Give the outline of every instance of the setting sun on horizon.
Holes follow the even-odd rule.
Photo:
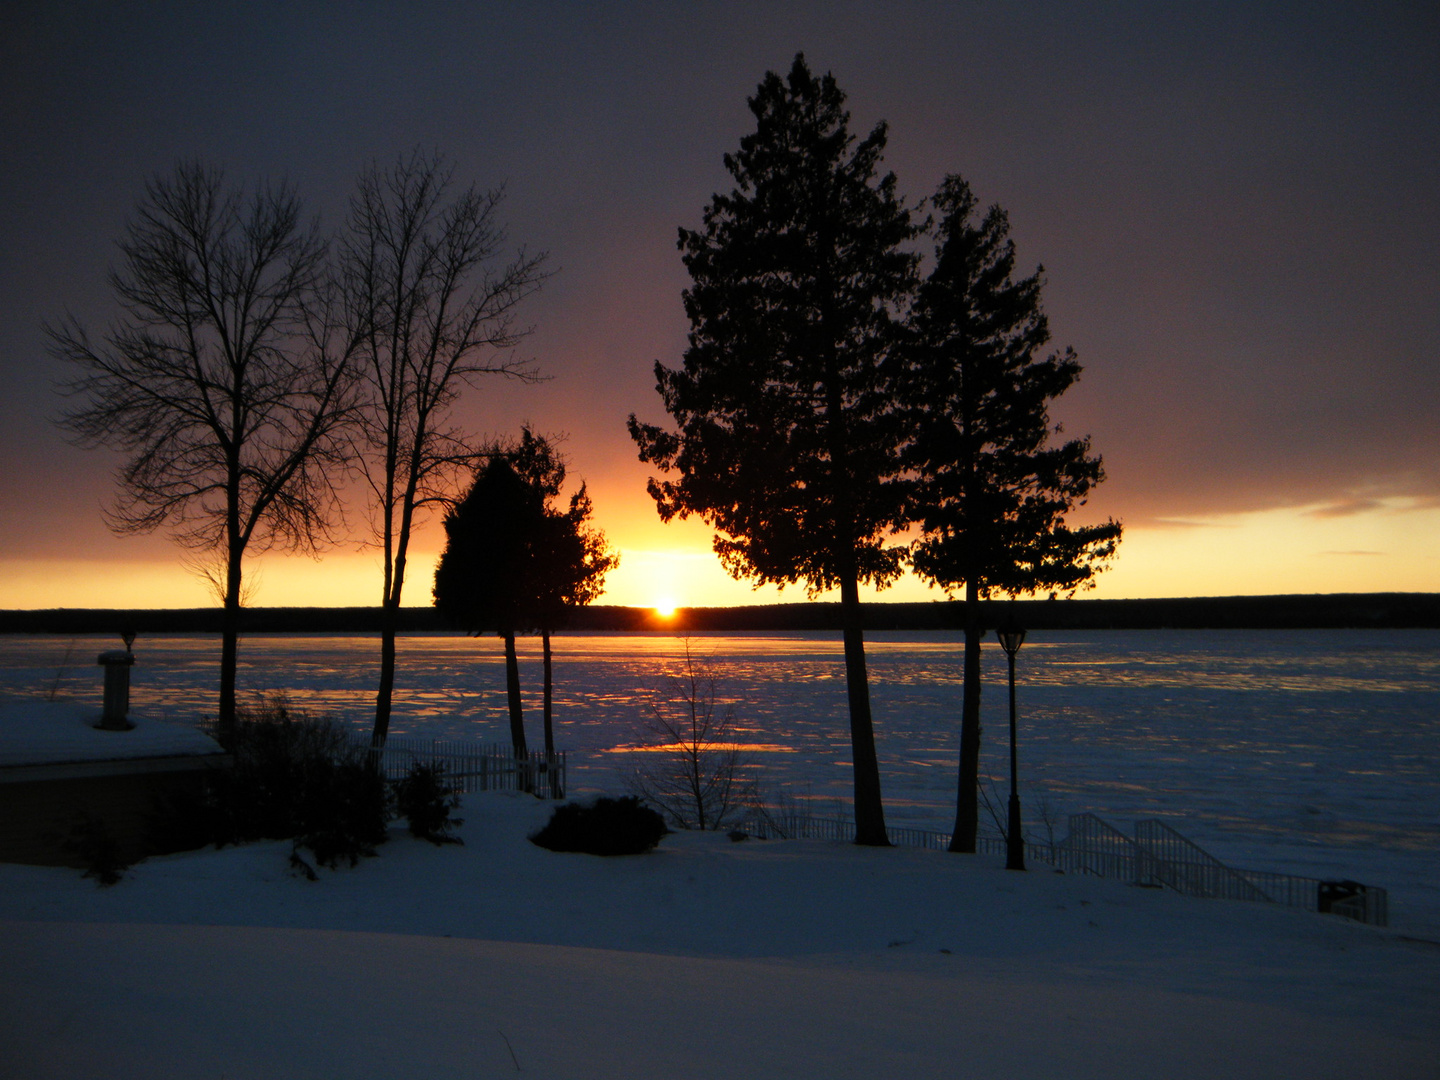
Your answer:
[[[1082,598],[1135,599],[1164,597],[1379,592],[1440,592],[1440,562],[1432,538],[1440,534],[1440,508],[1406,500],[1390,500],[1346,515],[1318,506],[1143,523],[1128,527],[1117,558]],[[606,519],[603,504],[597,503],[597,518],[620,553],[620,566],[610,574],[597,603],[651,609],[668,618],[680,607],[715,607],[804,602],[804,588],[754,587],[730,577],[705,544],[710,532],[693,520],[676,527]],[[182,608],[214,606],[215,600],[202,579],[184,569],[179,549],[156,544],[140,555],[115,553],[111,558],[0,557],[0,609],[77,608]],[[382,578],[375,553],[341,549],[315,558],[270,554],[247,562],[247,584],[253,588],[253,607],[377,606]],[[404,606],[429,606],[437,550],[412,553]],[[861,589],[866,602],[923,602],[945,598],[908,572],[887,590]],[[685,544],[667,549],[656,543],[672,527]],[[644,546],[625,544],[634,535]]]

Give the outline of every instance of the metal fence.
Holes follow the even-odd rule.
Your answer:
[[[1069,836],[1055,843],[1025,842],[1027,860],[1045,862],[1067,872],[1085,873],[1138,885],[1167,888],[1191,896],[1269,902],[1312,911],[1328,912],[1378,926],[1388,925],[1388,895],[1385,889],[1349,881],[1332,881],[1228,866],[1157,818],[1137,822],[1133,838],[1091,813],[1069,816]],[[510,745],[391,736],[382,752],[381,767],[386,779],[399,779],[415,763],[440,764],[461,793],[495,790],[522,790],[542,798],[563,799],[566,788],[566,757],[563,752],[547,757],[542,751],[516,757]],[[852,843],[856,826],[850,818],[784,811],[754,815],[736,826],[737,830],[759,838],[814,839]],[[908,827],[889,826],[886,831],[892,845],[946,851],[951,834]],[[1006,854],[1004,837],[978,836],[977,852],[989,855]]]
[[[819,816],[796,812],[775,813],[771,812],[748,819],[738,825],[737,830],[762,839],[815,839],[852,843],[855,836],[855,823],[844,816]],[[951,834],[909,827],[887,826],[887,835],[892,845],[942,851],[949,850]],[[977,851],[982,854],[1002,855],[1006,853],[1005,840],[1000,837],[977,837]],[[1027,858],[1049,861],[1050,846],[1026,842]]]
[[[485,744],[463,740],[429,739],[411,736],[389,736],[381,755],[381,770],[386,779],[397,779],[405,775],[413,764],[442,765],[447,776],[463,794],[492,790],[518,790],[532,793],[541,798],[563,799],[566,789],[566,755],[562,751],[548,757],[538,750],[518,758],[509,744]]]
[[[1152,877],[1164,886],[1192,896],[1261,901],[1272,901],[1270,897],[1237,871],[1226,865],[1158,819],[1148,819],[1135,823],[1136,845],[1142,857],[1142,875]]]
[[[1046,861],[1068,872],[1082,872],[1108,878],[1116,878],[1146,885],[1159,885],[1145,873],[1144,861],[1134,840],[1095,815],[1084,813],[1069,817],[1070,836],[1055,845],[1042,856]]]
[[[1388,925],[1388,895],[1385,889],[1349,881],[1330,881],[1278,873],[1240,869],[1225,864],[1156,818],[1138,822],[1134,838],[1087,812],[1069,817],[1069,836],[1055,844],[1026,842],[1026,860],[1044,862],[1066,872],[1085,873],[1145,886],[1168,888],[1191,896],[1269,902],[1312,911],[1328,912],[1378,926]],[[738,826],[738,830],[758,838],[811,839],[851,842],[855,835],[855,822],[840,816],[813,816],[796,811],[754,817]],[[892,845],[948,851],[950,834],[905,827],[886,828]],[[1003,837],[977,837],[977,852],[989,855],[1005,855],[1007,845]]]
[[[1269,902],[1307,910],[1336,914],[1374,925],[1388,925],[1388,895],[1385,889],[1349,881],[1330,881],[1294,875],[1229,867],[1164,823],[1153,818],[1136,823],[1134,839],[1090,813],[1070,817],[1070,835],[1055,845],[1048,861],[1067,872],[1083,872],[1140,885],[1161,886],[1192,896]]]

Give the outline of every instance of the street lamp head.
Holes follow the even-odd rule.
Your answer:
[[[1013,657],[1018,651],[1025,639],[1026,633],[1024,629],[1012,625],[999,628],[997,634],[1000,644],[1008,656]]]

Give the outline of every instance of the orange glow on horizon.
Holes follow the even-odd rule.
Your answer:
[[[1336,517],[1323,507],[1299,507],[1138,526],[1128,529],[1112,567],[1099,575],[1096,588],[1078,595],[1095,599],[1363,592],[1440,592],[1440,553],[1432,539],[1440,533],[1440,509],[1413,500],[1391,499],[1363,511]],[[184,569],[178,549],[173,558],[118,556],[107,559],[0,557],[0,609],[215,607],[217,601],[203,581]],[[651,529],[641,530],[646,547],[626,547],[627,529],[609,526],[622,560],[609,577],[600,604],[654,609],[658,617],[669,618],[679,605],[702,607],[804,602],[804,588],[759,587],[730,578],[712,551],[693,543],[709,541],[705,529],[676,529],[677,547],[660,547]],[[377,606],[382,583],[377,553],[340,550],[316,558],[268,555],[246,565],[251,605],[262,607]],[[405,594],[406,606],[428,606],[437,552],[412,551]],[[908,573],[888,590],[861,589],[866,601],[927,602],[945,598]]]

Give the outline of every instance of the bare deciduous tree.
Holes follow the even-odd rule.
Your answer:
[[[435,504],[450,502],[486,452],[452,424],[448,413],[465,387],[484,374],[536,379],[532,365],[517,359],[511,350],[530,332],[513,321],[520,303],[543,284],[545,256],[519,251],[505,262],[506,235],[497,220],[503,189],[453,191],[453,170],[438,156],[415,151],[386,168],[374,165],[359,178],[342,255],[345,320],[359,341],[359,367],[367,398],[362,429],[364,474],[371,491],[374,540],[384,557],[381,672],[372,742],[382,748],[388,731],[395,672],[395,624],[403,592],[411,536],[418,519]]]
[[[106,515],[112,530],[142,534],[167,525],[180,543],[224,564],[213,580],[223,583],[224,622],[218,720],[223,735],[233,727],[243,557],[270,548],[315,551],[339,512],[336,486],[346,467],[347,355],[329,348],[328,327],[319,308],[327,249],[314,226],[302,224],[300,202],[290,186],[260,184],[252,194],[228,185],[219,170],[188,162],[151,180],[119,246],[124,259],[109,281],[125,315],[96,342],[72,315],[46,328],[53,354],[80,369],[60,390],[77,403],[59,418],[81,446],[111,446],[126,458],[118,471],[119,493]]]
[[[646,727],[663,741],[659,747],[646,752],[647,761],[626,778],[631,792],[662,811],[672,824],[684,829],[717,830],[732,824],[737,815],[757,803],[755,785],[746,774],[746,760],[733,740],[734,709],[729,704],[717,713],[718,674],[711,663],[693,654],[688,637],[684,642],[683,666],[667,689],[654,692],[647,707]]]

